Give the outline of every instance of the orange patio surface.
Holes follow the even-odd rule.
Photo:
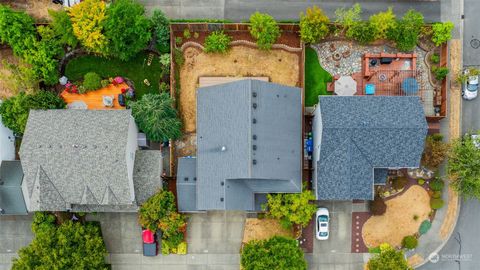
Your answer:
[[[128,86],[124,83],[116,85],[110,84],[109,86],[93,91],[88,92],[84,94],[69,93],[65,89],[60,95],[68,105],[69,104],[76,101],[82,101],[86,104],[88,109],[92,110],[101,109],[125,109],[125,107],[120,106],[118,102],[118,94],[120,94],[122,88],[128,88]],[[108,107],[104,106],[103,101],[103,96],[114,96],[114,107]]]

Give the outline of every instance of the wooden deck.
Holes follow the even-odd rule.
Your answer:
[[[128,88],[128,86],[124,83],[117,85],[110,84],[109,86],[99,89],[95,91],[91,91],[85,94],[68,93],[65,89],[60,95],[64,100],[68,104],[77,101],[82,101],[86,104],[88,109],[92,110],[111,109],[125,109],[125,107],[120,106],[118,102],[118,94],[120,94],[122,88]],[[103,103],[103,96],[114,96],[114,107],[105,107]]]

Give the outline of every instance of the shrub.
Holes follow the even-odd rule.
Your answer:
[[[404,188],[408,182],[408,179],[405,177],[396,177],[398,178],[394,178],[393,181],[392,185],[396,190],[400,190]]]
[[[377,195],[372,202],[371,200],[370,202],[370,206],[369,206],[371,214],[374,215],[383,215],[386,211],[387,206],[386,205],[384,201],[381,197]]]
[[[436,210],[442,208],[444,204],[444,201],[442,199],[438,198],[432,198],[430,201],[430,205],[432,209]]]
[[[444,187],[444,181],[441,179],[439,178],[437,178],[433,180],[429,183],[430,188],[434,191],[442,191]]]
[[[263,209],[268,211],[267,213],[267,217],[278,219],[284,228],[290,228],[294,223],[303,226],[307,226],[317,208],[314,204],[310,204],[309,202],[316,199],[311,190],[304,190],[300,193],[290,193],[268,194],[267,197],[267,201],[266,205],[263,205]]]
[[[442,196],[442,192],[440,191],[434,191],[432,195],[433,198],[441,198]]]
[[[438,64],[440,61],[440,56],[438,54],[434,53],[430,56],[430,61],[435,64]]]
[[[419,234],[421,235],[426,234],[431,227],[432,225],[430,221],[428,220],[424,220],[421,224],[419,228]]]
[[[0,5],[0,43],[5,43],[9,45],[12,49],[15,54],[19,56],[23,56],[28,48],[26,42],[24,42],[28,40],[27,37],[32,37],[34,40],[35,34],[34,20],[28,15],[24,12],[15,11],[9,7],[5,5]]]
[[[432,29],[433,31],[432,40],[436,46],[439,46],[444,43],[451,39],[451,32],[454,28],[454,24],[451,22],[446,22],[442,23],[437,23],[433,24]]]
[[[182,124],[175,109],[172,105],[173,101],[168,93],[161,93],[159,94],[144,94],[140,100],[134,102],[130,102],[130,106],[132,110],[132,114],[140,130],[142,130],[151,141],[162,142],[172,139],[176,139],[180,137]]]
[[[407,249],[415,249],[418,245],[418,239],[414,236],[405,236],[402,241],[402,246]]]
[[[102,82],[101,84],[102,79],[101,78],[97,73],[93,72],[89,72],[84,75],[83,85],[87,91],[96,90],[102,87]]]
[[[169,216],[171,212],[176,212],[175,199],[173,193],[169,191],[161,190],[151,197],[140,207],[139,214],[139,222],[142,227],[148,229],[152,231],[157,231],[158,228],[161,221]]]
[[[376,247],[368,248],[368,252],[372,254],[380,254],[381,251],[379,246]]]
[[[79,94],[83,94],[87,93],[87,90],[84,85],[79,85],[78,88],[78,92]]]
[[[307,264],[303,253],[296,240],[279,236],[275,236],[265,240],[252,240],[245,244],[241,252],[241,268],[245,270],[270,269],[307,270]]]
[[[415,214],[413,217],[413,220],[416,221],[418,220],[419,216]]]
[[[107,79],[103,79],[102,78],[101,83],[102,88],[107,87],[110,83],[111,82]]]
[[[159,58],[159,60],[161,64],[164,68],[168,68],[169,70],[170,66],[170,60],[171,62],[170,54],[162,54]]]
[[[168,19],[165,15],[161,10],[154,10],[151,20],[151,24],[152,24],[156,39],[156,45],[158,50],[163,53],[169,52],[170,48],[170,23]]]
[[[440,81],[443,81],[441,80],[445,79],[449,72],[449,69],[446,67],[440,67],[432,66],[432,71],[434,74],[436,79]]]
[[[395,27],[395,19],[396,17],[391,7],[386,10],[388,11],[380,12],[378,13],[371,16],[370,16],[369,20],[370,24],[374,30],[374,38],[377,39],[386,39],[388,30],[393,27]]]
[[[452,150],[449,154],[447,169],[450,181],[450,186],[466,198],[475,198],[480,199],[480,166],[478,166],[478,160],[480,160],[480,150],[475,146],[474,141],[468,133],[463,138],[454,140],[453,143]]]
[[[249,26],[250,33],[255,40],[259,48],[265,50],[269,50],[279,37],[280,35],[280,29],[273,17],[264,13],[256,12],[250,16],[250,28]]]
[[[420,178],[420,179],[417,180],[418,185],[423,185],[425,182],[425,180]]]
[[[183,36],[185,39],[189,39],[191,37],[191,33],[189,29],[187,28],[185,28],[183,32]]]
[[[71,20],[67,12],[63,10],[58,11],[50,10],[48,12],[52,20],[50,25],[58,38],[61,44],[70,46],[74,48],[78,45],[78,40],[73,32],[73,28]]]
[[[375,29],[373,25],[372,25],[368,22],[359,22],[350,27],[347,31],[347,36],[353,39],[361,44],[365,45],[375,40]]]
[[[362,13],[361,5],[357,3],[357,4],[353,5],[350,9],[342,8],[337,9],[335,12],[336,17],[336,21],[335,22],[341,25],[344,32],[345,31],[346,32],[346,36],[350,38],[353,38],[348,33],[352,34],[352,32],[348,32],[348,30],[356,24],[358,24],[361,20],[361,11]]]
[[[318,42],[327,36],[329,29],[328,25],[329,19],[321,9],[316,6],[311,7],[313,8],[307,8],[306,14],[300,13],[300,35],[302,40],[306,43],[314,43]]]
[[[215,31],[206,37],[204,45],[205,47],[205,51],[208,53],[225,53],[228,51],[230,42],[232,41],[231,37],[227,35],[222,31]]]
[[[427,167],[431,169],[437,169],[440,164],[444,161],[448,154],[449,148],[449,144],[444,142],[443,141],[443,135],[439,134],[428,135],[425,141],[425,145],[424,150],[422,154],[422,159],[421,161],[422,165]]]
[[[395,42],[398,49],[402,51],[410,51],[414,49],[417,43],[420,32],[424,23],[423,15],[420,13],[413,10],[409,10],[401,19],[396,21],[395,26],[393,26],[387,30],[387,38]]]
[[[388,244],[381,244],[380,249],[380,254],[374,254],[370,259],[367,264],[367,269],[372,270],[386,270],[384,269],[393,270],[410,270],[414,269],[410,267],[405,259],[403,251],[397,251]]]
[[[181,66],[183,65],[185,60],[183,54],[183,53],[180,49],[176,48],[175,47],[174,56],[174,60],[176,65]]]
[[[175,40],[176,45],[178,46],[183,42],[183,38],[181,37],[176,37]]]

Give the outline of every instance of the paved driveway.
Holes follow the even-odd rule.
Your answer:
[[[11,265],[11,260],[19,249],[29,244],[33,237],[31,230],[32,215],[28,215],[24,216],[0,216],[0,270],[6,269],[10,269]]]

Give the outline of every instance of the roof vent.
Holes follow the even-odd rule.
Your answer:
[[[253,150],[257,150],[257,145],[253,145]]]
[[[227,150],[226,146],[221,146],[220,150],[223,152],[225,152]]]
[[[254,119],[252,120],[253,124],[256,124],[257,122],[256,118],[252,118]]]
[[[221,181],[221,186],[224,186],[225,182],[224,184],[224,181]]]
[[[252,95],[253,97],[257,97],[257,93],[256,92],[252,92]]]
[[[220,201],[223,202],[224,200],[223,196],[222,198],[221,196]]]
[[[78,148],[78,145],[77,144],[73,144],[72,147],[74,148]]]
[[[197,181],[197,177],[194,177],[193,180],[196,181]]]
[[[257,164],[257,160],[255,159],[252,160],[253,165],[256,165]]]
[[[255,110],[257,107],[257,103],[253,103],[252,106]]]
[[[253,136],[253,140],[256,140],[257,139],[257,135],[254,134]]]
[[[184,181],[188,181],[189,179],[190,178],[186,177],[185,176]]]

